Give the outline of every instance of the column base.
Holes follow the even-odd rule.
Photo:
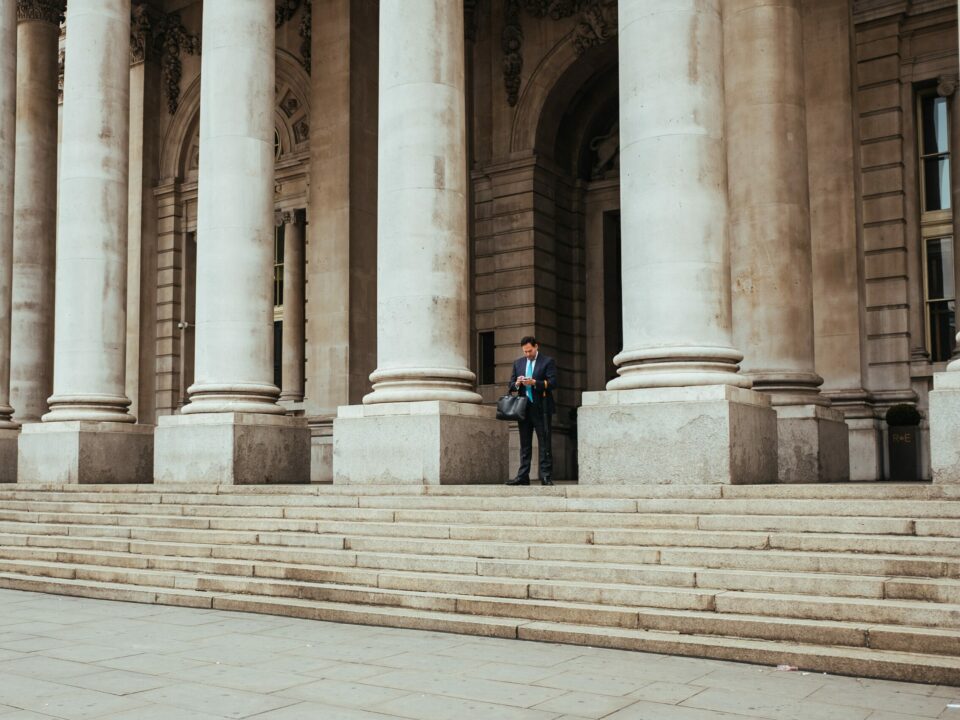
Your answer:
[[[263,414],[235,413],[200,413],[191,415],[161,416],[156,430],[154,479],[156,483],[210,483],[230,485],[286,484],[308,483],[310,470],[310,432],[305,418]]]
[[[934,484],[960,484],[960,372],[952,371],[934,374],[934,388],[929,394],[930,458]]]
[[[842,412],[822,405],[807,404],[776,406],[778,435],[778,479],[780,483],[846,482],[850,480],[850,464],[849,431]]]
[[[507,423],[496,420],[494,408],[477,404],[436,401],[426,401],[340,407],[334,423],[333,471],[335,484],[410,484],[425,485],[503,483],[509,478]]]
[[[18,484],[106,484],[151,483],[153,476],[154,426],[116,422],[75,421],[43,422],[21,426],[18,451]]]
[[[0,429],[0,483],[13,483],[17,481],[18,445],[20,431],[17,427],[8,429]]]
[[[749,484],[775,482],[777,477],[777,418],[767,395],[727,385],[663,388],[583,393],[583,404],[578,413],[579,476],[581,484]]]

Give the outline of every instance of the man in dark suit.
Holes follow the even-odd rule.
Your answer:
[[[529,398],[526,419],[518,423],[520,440],[520,465],[516,478],[505,483],[511,486],[530,485],[529,475],[532,458],[532,440],[534,431],[538,437],[540,478],[543,485],[552,485],[552,454],[551,441],[552,417],[555,411],[554,391],[557,387],[556,367],[554,359],[539,353],[539,344],[533,336],[526,336],[521,341],[523,356],[515,361],[508,392],[522,392]]]

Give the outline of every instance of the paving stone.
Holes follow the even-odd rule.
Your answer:
[[[219,687],[190,683],[180,683],[136,694],[134,697],[144,704],[159,704],[231,718],[245,718],[294,704],[295,700],[277,695],[266,695]]]
[[[378,685],[410,692],[434,694],[520,707],[531,707],[563,694],[561,690],[450,675],[440,673],[411,670],[398,670],[377,677],[375,681]]]
[[[702,691],[702,687],[693,685],[661,681],[655,681],[631,693],[630,696],[636,699],[655,703],[678,704]]]
[[[281,691],[277,695],[293,700],[325,703],[344,707],[369,708],[380,703],[395,699],[408,694],[407,690],[333,679],[319,679]]]
[[[392,717],[414,720],[463,720],[470,718],[489,720],[555,720],[557,713],[550,711],[515,707],[453,697],[416,693],[383,703],[375,707],[376,711],[385,713]]]
[[[76,677],[64,679],[63,683],[77,687],[115,695],[128,695],[165,686],[173,682],[156,676],[119,670],[104,670]]]
[[[682,706],[737,714],[752,715],[779,720],[866,720],[871,711],[863,708],[818,702],[813,699],[815,694],[801,700],[785,697],[773,692],[759,692],[740,689],[709,688],[682,702]]]
[[[570,692],[535,706],[535,709],[565,713],[574,713],[587,718],[601,718],[606,717],[611,713],[633,704],[637,700],[627,697],[617,697],[584,692]]]

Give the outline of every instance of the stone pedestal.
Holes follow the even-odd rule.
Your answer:
[[[584,393],[578,416],[579,442],[579,475],[581,484],[747,484],[773,482],[777,476],[777,419],[768,396],[728,385],[714,385]]]
[[[495,420],[495,408],[473,404],[438,401],[342,406],[334,423],[333,469],[335,483],[368,484],[420,484],[424,485],[502,483],[509,477],[507,423]]]
[[[809,404],[780,406],[775,408],[777,417],[779,466],[778,479],[781,483],[841,482],[850,480],[849,444],[849,431],[842,412],[822,405]]]
[[[156,432],[156,453],[154,478],[156,483],[208,483],[236,485],[309,483],[310,461],[310,432],[305,419],[256,413],[202,413],[194,415],[161,416]]]
[[[18,482],[22,484],[109,484],[150,483],[153,475],[153,426],[110,422],[80,421],[60,421],[48,423],[33,423],[22,426],[19,442]]]
[[[934,388],[929,394],[929,411],[931,466],[934,483],[960,483],[960,372],[953,371],[934,374]]]
[[[18,443],[19,433],[19,429],[0,429],[0,483],[11,483],[17,481]]]

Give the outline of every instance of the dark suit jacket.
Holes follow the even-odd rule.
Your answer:
[[[555,410],[554,392],[557,388],[557,380],[556,365],[553,358],[540,353],[537,358],[533,374],[535,385],[533,386],[535,403],[543,404],[548,414],[553,414]],[[524,356],[514,361],[512,374],[508,390],[512,392],[518,391],[516,384],[517,378],[526,374],[527,361]],[[521,386],[518,390],[525,393],[527,386]]]

